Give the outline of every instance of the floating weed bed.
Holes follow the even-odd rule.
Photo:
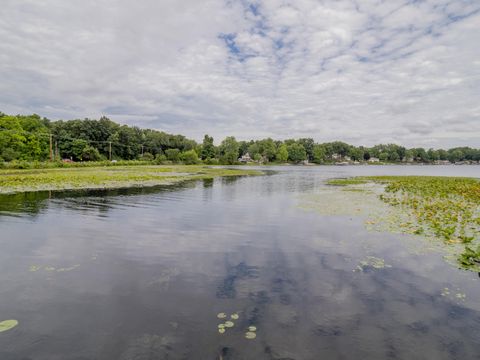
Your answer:
[[[150,166],[141,165],[137,166],[100,167],[43,169],[25,170],[0,170],[0,193],[14,193],[30,191],[82,189],[107,189],[140,186],[151,186],[172,183],[187,180],[194,180],[211,179],[217,177],[261,175],[263,172],[247,169],[233,169],[192,165],[188,166]]]
[[[360,215],[366,217],[365,226],[370,230],[385,231],[417,235],[431,240],[446,253],[446,260],[471,271],[480,271],[480,183],[479,179],[467,178],[404,176],[375,176],[330,180],[328,184],[343,187],[341,192],[333,186],[303,201],[300,207],[309,210],[315,210],[324,215]]]
[[[0,332],[4,332],[9,330],[17,326],[19,321],[11,319],[13,320],[5,320],[0,322]]]

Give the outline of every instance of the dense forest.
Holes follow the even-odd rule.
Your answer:
[[[397,163],[402,162],[435,163],[458,162],[475,163],[480,162],[480,149],[462,147],[445,150],[441,149],[407,148],[393,144],[383,144],[370,147],[354,146],[338,141],[318,144],[312,138],[292,139],[281,141],[270,139],[238,141],[233,137],[227,137],[217,147],[212,136],[206,135],[200,144],[181,135],[174,135],[159,131],[118,124],[105,117],[95,120],[90,119],[61,121],[54,121],[35,115],[7,115],[0,112],[0,162],[37,161],[62,161],[141,160],[159,163],[178,163],[235,164],[239,162],[278,163],[290,162],[295,163],[308,162],[320,164],[339,163],[384,162]]]

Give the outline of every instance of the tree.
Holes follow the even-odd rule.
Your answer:
[[[265,159],[269,161],[273,161],[274,160],[276,155],[277,149],[275,142],[270,138],[269,138],[259,141],[260,151],[262,155]]]
[[[287,146],[288,156],[289,160],[293,162],[298,163],[306,159],[307,155],[303,145],[296,143],[290,144],[292,145]]]
[[[449,151],[448,160],[453,163],[463,160],[463,152],[459,149],[455,149],[450,152]]]
[[[201,156],[202,160],[215,158],[216,156],[216,150],[214,144],[214,139],[206,134],[204,137],[202,145]]]
[[[165,152],[167,159],[173,162],[179,162],[180,158],[180,150],[178,149],[167,149]]]
[[[197,164],[199,160],[198,157],[197,152],[196,154],[195,150],[189,150],[180,154],[180,160],[185,164],[189,165],[193,164]]]
[[[326,153],[325,148],[321,145],[316,144],[313,148],[313,162],[319,164],[324,163],[326,158]]]
[[[288,152],[287,147],[285,144],[281,144],[277,152],[275,157],[277,161],[282,162],[287,162],[288,160]]]
[[[84,147],[81,156],[81,160],[86,161],[96,161],[101,160],[101,156],[98,150],[98,149],[95,148],[91,146],[88,145]]]
[[[228,137],[223,140],[220,146],[220,157],[222,162],[226,164],[234,164],[238,161],[239,153],[239,145],[234,136],[231,137]]]
[[[314,147],[315,144],[313,139],[311,138],[302,138],[297,141],[297,142],[303,146],[308,160],[312,161],[314,157],[313,153]]]
[[[83,154],[88,145],[88,141],[81,139],[77,139],[72,142],[71,150],[73,157],[77,160],[83,160]]]

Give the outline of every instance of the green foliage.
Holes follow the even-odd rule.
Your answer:
[[[464,252],[459,255],[458,260],[461,266],[466,269],[476,271],[480,271],[480,246],[479,246],[474,250],[466,245]]]
[[[167,159],[175,163],[180,161],[180,150],[178,149],[167,149],[165,152]]]
[[[284,144],[282,144],[279,148],[277,152],[275,157],[277,161],[282,162],[287,162],[288,160],[288,153],[287,146]]]
[[[196,154],[195,150],[189,150],[180,154],[180,159],[184,164],[189,165],[197,164],[199,161],[199,159],[197,153]]]
[[[320,164],[324,163],[326,159],[326,153],[325,148],[321,145],[316,144],[313,148],[313,157],[312,161],[315,163]]]
[[[307,156],[306,152],[302,144],[297,143],[293,143],[293,144],[287,146],[288,155],[288,159],[294,163],[298,163],[304,160],[306,160]]]
[[[81,154],[81,160],[86,161],[98,161],[102,159],[102,157],[97,149],[89,145],[87,145],[87,146],[83,148],[83,150]]]
[[[208,159],[212,159],[216,157],[216,150],[214,144],[214,139],[206,134],[204,137],[202,145],[202,149],[200,154],[202,160]]]
[[[154,155],[148,152],[146,152],[139,157],[140,160],[149,161],[153,161],[155,159]]]
[[[53,122],[34,114],[26,116],[20,115],[13,116],[0,113],[0,161],[47,161],[50,157],[50,137],[52,141],[52,149],[55,160],[61,158],[79,161],[93,161],[90,159],[108,159],[125,160],[139,159],[142,153],[146,154],[141,160],[152,161],[158,154],[164,154],[172,148],[178,151],[171,152],[172,163],[181,160],[173,155],[193,150],[206,162],[216,164],[218,160],[225,164],[235,164],[238,158],[248,152],[252,158],[266,162],[276,161],[281,162],[291,161],[297,163],[306,159],[319,164],[336,162],[349,160],[347,156],[353,161],[364,161],[374,157],[379,158],[384,162],[410,162],[431,163],[440,160],[448,160],[453,163],[462,162],[480,162],[480,150],[467,147],[460,147],[448,150],[415,148],[410,149],[394,144],[380,144],[370,148],[356,147],[340,141],[318,144],[312,138],[290,139],[283,141],[276,141],[271,138],[238,142],[232,137],[227,137],[217,149],[211,136],[205,135],[201,145],[181,135],[175,135],[151,129],[141,129],[137,127],[118,124],[105,117],[95,120],[91,119],[60,121]]]
[[[163,154],[160,153],[156,155],[155,158],[154,162],[159,165],[164,163],[167,159],[167,157]]]
[[[231,165],[237,163],[239,155],[239,145],[235,138],[236,137],[227,137],[227,138],[223,140],[220,146],[220,159],[222,163]]]

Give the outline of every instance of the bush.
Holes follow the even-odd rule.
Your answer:
[[[150,153],[148,152],[146,152],[138,158],[141,160],[146,161],[152,161],[154,160],[154,156]]]
[[[219,160],[216,158],[208,158],[204,160],[204,164],[209,165],[219,165]]]
[[[180,159],[180,150],[178,149],[167,149],[165,152],[167,159],[173,162],[178,162]]]
[[[180,154],[180,160],[184,163],[188,165],[197,164],[199,161],[197,153],[193,150],[189,150]]]
[[[157,154],[154,161],[156,164],[160,165],[165,163],[167,159],[165,155],[163,154]]]

